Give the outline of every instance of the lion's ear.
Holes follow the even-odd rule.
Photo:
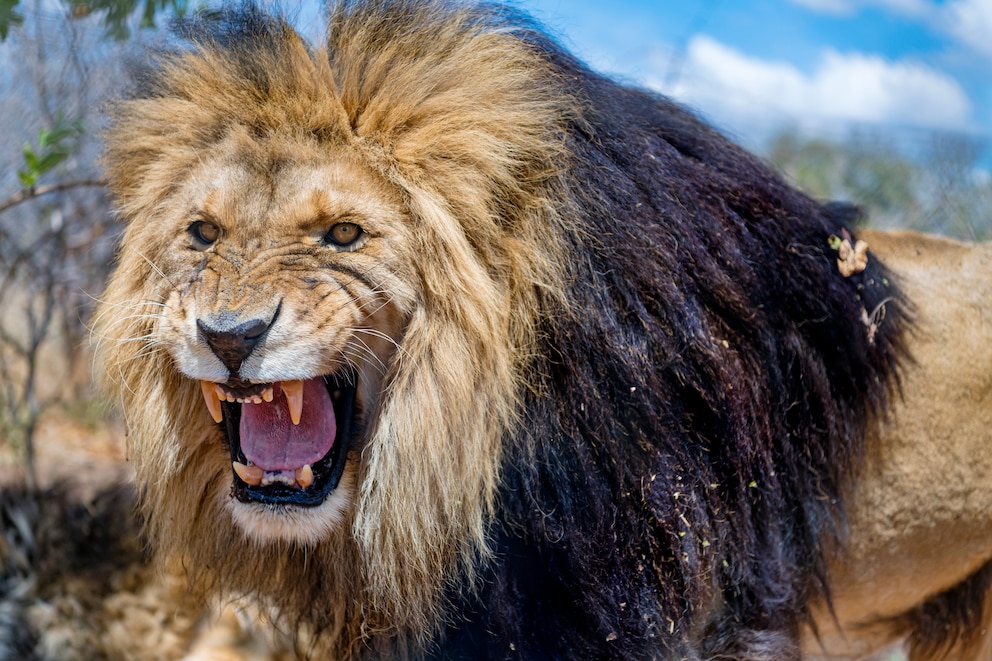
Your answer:
[[[386,13],[377,2],[357,5],[332,13],[329,30],[328,53],[339,96],[350,125],[360,139],[376,142],[408,178],[440,184],[442,190],[449,190],[449,175],[478,178],[470,187],[478,191],[481,185],[494,185],[499,189],[516,186],[532,174],[527,170],[555,162],[558,131],[548,120],[565,114],[558,108],[567,102],[549,82],[554,77],[549,64],[537,47],[520,39],[513,30],[486,30],[484,21],[475,28],[465,29],[481,20],[467,9],[462,21],[439,15],[430,3],[412,3],[392,6]],[[409,39],[410,34],[430,33],[430,39]],[[504,20],[493,15],[494,24]]]

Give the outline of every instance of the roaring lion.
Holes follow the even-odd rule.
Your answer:
[[[105,148],[108,179],[126,226],[117,270],[107,287],[96,332],[112,390],[123,405],[148,534],[157,552],[186,566],[192,590],[256,598],[284,625],[303,631],[316,658],[739,659],[774,661],[800,658],[804,630],[829,600],[827,568],[844,533],[845,500],[864,461],[868,437],[896,397],[908,306],[892,276],[850,229],[859,216],[848,206],[815,202],[680,107],[658,96],[613,82],[587,69],[518,11],[486,2],[342,0],[330,6],[326,46],[311,47],[284,22],[248,6],[182,25],[186,42],[148,55],[130,95],[115,106]]]

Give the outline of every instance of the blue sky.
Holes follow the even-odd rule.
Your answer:
[[[992,141],[992,0],[585,0],[518,0],[517,4],[546,24],[563,42],[595,68],[668,94],[691,106],[749,147],[759,147],[770,133],[784,126],[843,140],[853,130],[870,130],[889,135],[909,148],[929,140],[933,130],[965,133]]]

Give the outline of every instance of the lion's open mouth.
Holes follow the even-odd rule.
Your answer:
[[[287,381],[265,384],[232,381],[222,384],[201,381],[205,401],[214,420],[223,425],[225,439],[231,456],[233,476],[232,493],[239,501],[314,506],[321,504],[337,486],[343,471],[355,420],[356,392],[354,376],[348,375],[324,376],[302,381]]]

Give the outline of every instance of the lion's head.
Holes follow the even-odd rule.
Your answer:
[[[855,217],[849,210],[816,204],[673,103],[596,76],[512,10],[494,4],[417,0],[383,3],[344,0],[331,6],[327,48],[311,48],[285,24],[251,9],[187,31],[192,47],[154,54],[130,97],[116,105],[107,139],[107,174],[127,228],[96,331],[112,388],[122,403],[152,539],[166,556],[179,556],[199,584],[266,597],[284,613],[324,632],[333,657],[374,645],[416,649],[443,631],[466,658],[526,649],[534,658],[599,656],[604,639],[619,658],[643,655],[646,642],[677,654],[736,653],[795,638],[807,596],[823,583],[820,538],[831,534],[843,487],[862,446],[866,419],[883,405],[897,345],[897,303],[881,331],[868,333],[862,317],[893,292],[876,264],[842,276],[829,238]]]
[[[106,292],[98,335],[110,379],[128,413],[130,454],[147,492],[156,543],[243,576],[277,553],[333,554],[335,570],[325,578],[336,592],[373,592],[392,613],[418,613],[451,572],[451,562],[486,553],[485,522],[492,509],[504,427],[518,415],[519,369],[531,342],[535,288],[554,292],[561,271],[544,192],[554,176],[560,137],[542,119],[556,101],[536,92],[529,77],[543,66],[515,39],[469,30],[440,30],[430,48],[465,62],[506,62],[487,80],[473,80],[411,54],[426,46],[407,42],[377,52],[347,40],[357,30],[402,30],[359,12],[335,17],[340,35],[331,52],[349,66],[336,69],[325,51],[313,52],[284,26],[252,14],[240,19],[262,30],[252,52],[236,56],[208,37],[193,51],[161,55],[159,66],[132,99],[119,103],[108,139],[106,169],[127,226],[118,268]],[[411,57],[403,70],[386,66],[397,57]],[[493,112],[514,121],[494,124]]]

